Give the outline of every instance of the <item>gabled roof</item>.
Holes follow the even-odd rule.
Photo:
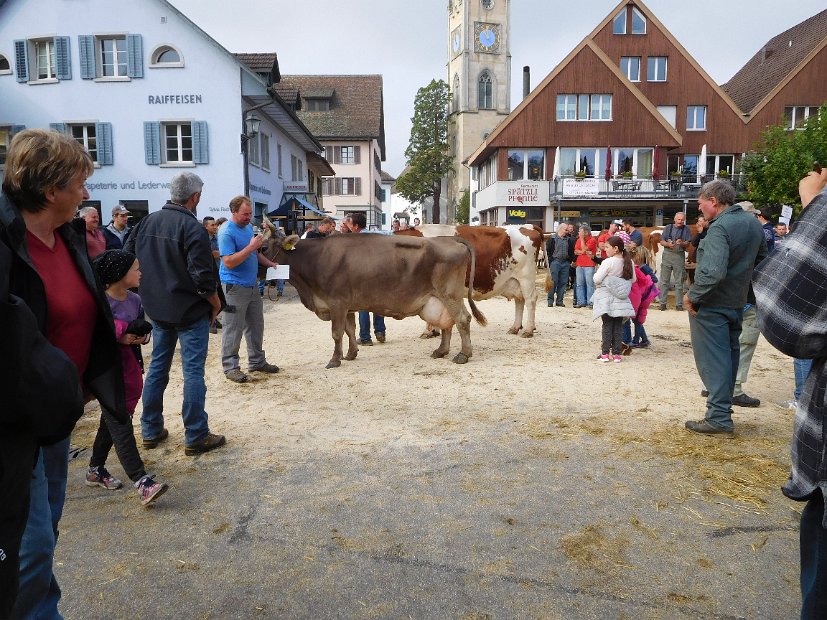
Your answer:
[[[723,88],[744,113],[754,114],[761,103],[770,99],[769,95],[807,64],[813,53],[823,48],[827,43],[827,10],[824,10],[769,40],[728,82],[724,84]]]
[[[280,83],[272,85],[271,90],[273,91],[292,109],[297,111],[301,109],[301,95],[299,90],[296,87]]]
[[[319,140],[377,140],[380,148],[381,160],[385,161],[385,143],[383,97],[383,81],[381,75],[292,75],[282,77],[281,86],[295,88],[302,95],[332,93],[330,111],[312,111],[300,110],[296,114]]]
[[[259,74],[268,74],[270,84],[278,83],[281,77],[279,67],[277,53],[233,53],[234,57],[253,71]]]
[[[396,181],[396,178],[392,176],[388,173],[386,171],[382,170],[381,172],[380,170],[380,177],[382,182],[385,183],[392,183]]]

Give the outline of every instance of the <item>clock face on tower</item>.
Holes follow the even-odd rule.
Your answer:
[[[491,53],[495,53],[499,50],[500,42],[500,25],[488,23],[475,23],[475,45],[476,51]]]
[[[481,0],[481,4],[484,9],[489,10],[494,7],[494,0]]]

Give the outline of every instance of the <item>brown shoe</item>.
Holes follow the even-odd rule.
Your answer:
[[[687,421],[685,424],[685,428],[691,431],[702,434],[721,434],[729,436],[734,436],[734,429],[728,429],[715,425],[705,419],[698,421]]]
[[[379,343],[384,343],[386,340],[385,332],[381,332],[376,334],[376,338]]]
[[[218,435],[209,433],[204,439],[190,446],[185,446],[185,454],[191,456],[201,454],[218,448],[222,446],[227,442],[223,435]]]
[[[225,373],[226,378],[234,382],[239,383],[244,383],[248,381],[249,377],[243,372],[237,368]]]
[[[279,372],[279,367],[273,364],[265,362],[262,366],[254,368],[249,368],[250,372],[262,372],[271,374],[275,374]]]
[[[157,448],[158,444],[162,442],[168,438],[169,434],[168,430],[164,427],[161,432],[157,437],[150,439],[143,438],[143,447],[146,449],[152,449]]]

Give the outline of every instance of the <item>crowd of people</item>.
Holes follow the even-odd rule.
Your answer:
[[[96,399],[102,412],[84,482],[110,491],[124,486],[105,467],[112,446],[143,505],[151,504],[168,491],[168,485],[146,471],[132,428],[132,417],[141,399],[141,447],[151,450],[168,439],[163,402],[176,345],[180,345],[183,383],[184,454],[194,456],[223,447],[227,439],[209,429],[204,376],[210,331],[223,310],[221,361],[227,380],[243,384],[252,372],[279,373],[263,351],[263,307],[257,285],[258,270],[278,266],[259,252],[264,239],[251,226],[252,204],[248,196],[237,196],[229,202],[230,218],[222,225],[208,217],[199,222],[195,214],[205,184],[195,173],[184,172],[171,179],[169,202],[130,228],[125,207],[114,206],[110,223],[101,229],[97,210],[77,209],[89,197],[85,184],[95,167],[87,152],[72,138],[53,131],[25,130],[16,134],[8,151],[0,201],[0,317],[15,329],[3,339],[0,378],[5,401],[0,423],[0,618],[59,618],[60,590],[52,566],[67,487],[69,436],[89,400]],[[680,212],[661,235],[664,259],[659,280],[653,273],[641,233],[631,221],[616,221],[595,240],[587,227],[559,226],[546,247],[553,283],[548,298],[549,306],[561,306],[574,267],[575,307],[589,307],[602,322],[601,362],[621,362],[626,347],[649,345],[644,325],[649,305],[659,298],[662,309],[672,279],[676,289],[676,308],[687,310],[696,369],[705,387],[708,405],[703,420],[685,422],[686,430],[707,435],[733,435],[732,406],[756,406],[742,391],[759,330],[773,346],[794,358],[796,389],[791,406],[797,409],[792,476],[783,489],[787,497],[807,503],[801,518],[802,618],[827,617],[827,529],[824,419],[827,414],[827,292],[823,263],[827,248],[827,171],[810,173],[799,186],[804,212],[792,230],[770,224],[751,203],[736,203],[733,185],[721,179],[704,184],[699,193],[700,220],[694,237]],[[364,213],[347,215],[342,233],[366,233]],[[360,343],[371,342],[371,315],[360,312]],[[682,289],[687,253],[695,260],[694,281],[686,292]],[[335,234],[334,220],[323,220],[307,239]],[[373,315],[373,334],[382,343],[386,335],[383,316]],[[152,340],[153,351],[144,380],[141,347]],[[246,339],[247,372],[240,370],[241,335]]]

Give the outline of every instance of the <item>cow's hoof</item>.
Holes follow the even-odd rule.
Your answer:
[[[464,353],[460,352],[454,357],[452,361],[457,364],[463,364],[468,362],[470,356],[466,356]]]
[[[352,361],[356,359],[357,355],[357,352],[352,352],[354,353],[349,353],[344,356],[344,359],[348,361]]]
[[[443,358],[447,355],[448,351],[444,351],[444,352],[438,349],[434,351],[433,351],[431,355],[432,358],[436,359]]]
[[[337,368],[341,365],[341,361],[339,361],[331,360],[326,366],[327,369],[333,368]]]
[[[533,332],[524,331],[522,334],[522,337],[525,338],[532,338],[533,336]]]
[[[519,333],[520,329],[521,328],[510,328],[507,333],[511,335],[516,335]]]

